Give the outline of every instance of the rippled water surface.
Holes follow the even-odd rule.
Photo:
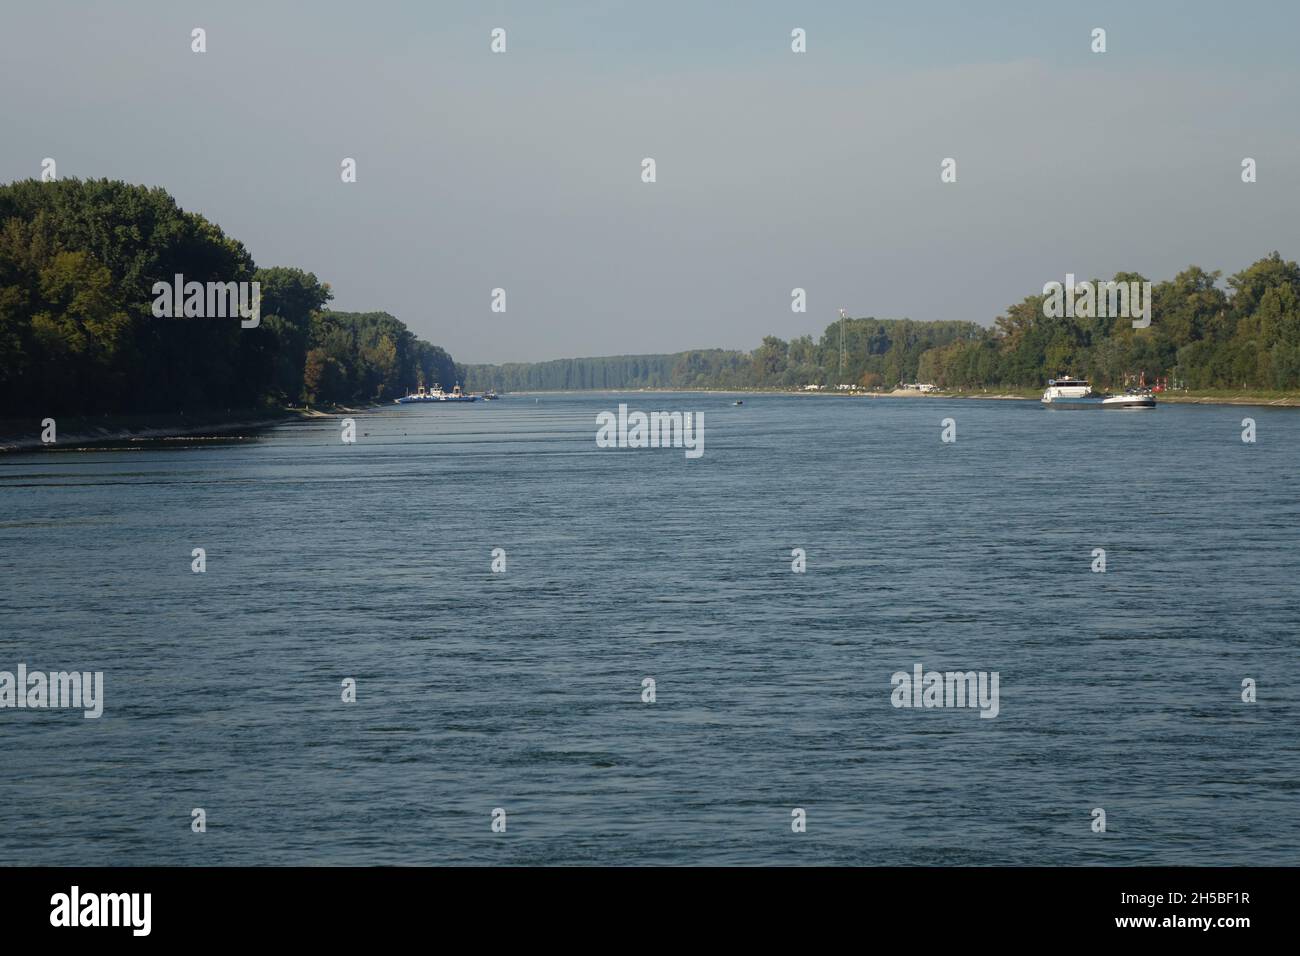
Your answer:
[[[0,669],[104,671],[106,707],[98,721],[60,710],[0,709],[0,864],[435,864],[439,863],[1300,864],[1300,709],[1295,677],[1300,639],[1300,410],[1166,405],[1152,411],[1050,411],[1035,403],[758,396],[590,393],[510,397],[492,404],[395,407],[357,415],[357,444],[341,444],[337,420],[284,425],[242,442],[152,444],[0,456]],[[706,451],[597,449],[595,415],[623,401],[636,409],[704,412]],[[1001,711],[893,708],[890,675],[920,662],[926,669],[998,671]],[[193,807],[207,810],[208,832],[190,832]],[[1240,441],[1244,416],[1257,419],[1258,442]],[[807,810],[807,833],[790,832],[793,807]],[[957,442],[940,442],[942,418],[956,419]],[[190,571],[194,547],[207,549],[207,573]],[[1241,702],[1245,677],[1258,680],[1258,703]],[[791,573],[793,548],[806,549],[807,573]],[[357,680],[357,703],[341,702],[341,681]],[[1094,807],[1106,809],[1107,833],[1091,832]],[[1107,573],[1091,572],[1095,547],[1107,550]],[[656,703],[641,702],[643,678],[656,679]],[[506,573],[491,573],[492,549],[505,549]],[[507,833],[490,829],[495,807],[507,810]]]

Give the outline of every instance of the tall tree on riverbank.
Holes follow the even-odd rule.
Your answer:
[[[331,298],[329,286],[301,269],[278,267],[258,270],[245,247],[203,216],[181,210],[165,191],[112,181],[66,179],[53,182],[22,181],[0,187],[0,417],[70,413],[169,413],[250,408],[312,400],[331,401],[390,396],[416,381],[419,372],[453,368],[445,352],[418,340],[393,316],[372,320],[361,317],[348,335],[331,337],[321,311]],[[261,320],[256,328],[243,328],[238,318],[154,317],[154,283],[172,284],[178,274],[187,282],[259,282],[261,289]],[[308,357],[323,340],[332,344],[326,357],[339,366],[322,369],[323,356]]]

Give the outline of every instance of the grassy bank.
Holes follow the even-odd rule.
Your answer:
[[[1200,390],[1158,393],[1156,397],[1158,404],[1198,404],[1300,407],[1300,392],[1243,391],[1239,390]],[[1041,399],[1043,388],[1030,388],[1024,389],[1008,387],[983,391],[943,391],[925,394],[910,390],[898,390],[887,393],[867,393],[887,397],[1005,399]]]
[[[891,391],[845,391],[833,390],[805,391],[801,389],[763,387],[714,389],[706,388],[672,389],[647,388],[534,391],[523,391],[506,394],[520,396],[555,394],[715,393],[722,395],[780,395],[808,397],[944,399],[1018,400],[1040,400],[1044,387],[1022,388],[1007,386],[982,390],[945,390],[923,393],[916,390],[898,389]],[[1156,395],[1158,404],[1198,404],[1300,407],[1300,392],[1223,390],[1198,390],[1162,393]]]
[[[1246,392],[1231,390],[1207,390],[1170,393],[1163,393],[1158,396],[1158,401],[1164,403],[1216,404],[1228,405],[1256,405],[1300,407],[1300,393],[1256,391]]]

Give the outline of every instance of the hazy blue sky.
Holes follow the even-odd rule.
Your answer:
[[[1293,3],[1084,3],[642,2],[143,2],[83,3],[5,3],[0,16],[0,181],[39,176],[42,157],[55,157],[60,176],[107,177],[166,187],[184,208],[201,212],[247,245],[259,265],[299,265],[332,284],[338,309],[388,310],[462,361],[500,361],[757,345],[764,334],[819,334],[843,305],[851,314],[991,322],[1001,309],[1053,280],[1133,269],[1160,280],[1191,263],[1234,271],[1272,250],[1300,257],[1300,5]],[[208,32],[208,53],[190,52],[190,30],[199,25]],[[507,29],[509,52],[490,54],[489,31]],[[790,312],[790,289],[808,289],[808,313]],[[1107,29],[1108,53],[1089,52],[1092,27]],[[957,159],[958,183],[940,184],[939,162]],[[808,53],[790,53],[791,28],[807,30]],[[1257,159],[1259,182],[1240,182],[1242,157]],[[342,158],[357,158],[358,183],[340,182]],[[490,312],[490,290],[506,288],[508,312]],[[640,161],[657,160],[658,183],[642,184]]]

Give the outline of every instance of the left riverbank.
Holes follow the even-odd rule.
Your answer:
[[[228,438],[294,421],[327,418],[361,410],[353,408],[286,408],[273,409],[231,410],[222,413],[83,417],[54,417],[56,439],[52,444],[41,440],[45,428],[40,419],[0,420],[0,453],[47,448],[65,449],[85,446],[146,440]]]

